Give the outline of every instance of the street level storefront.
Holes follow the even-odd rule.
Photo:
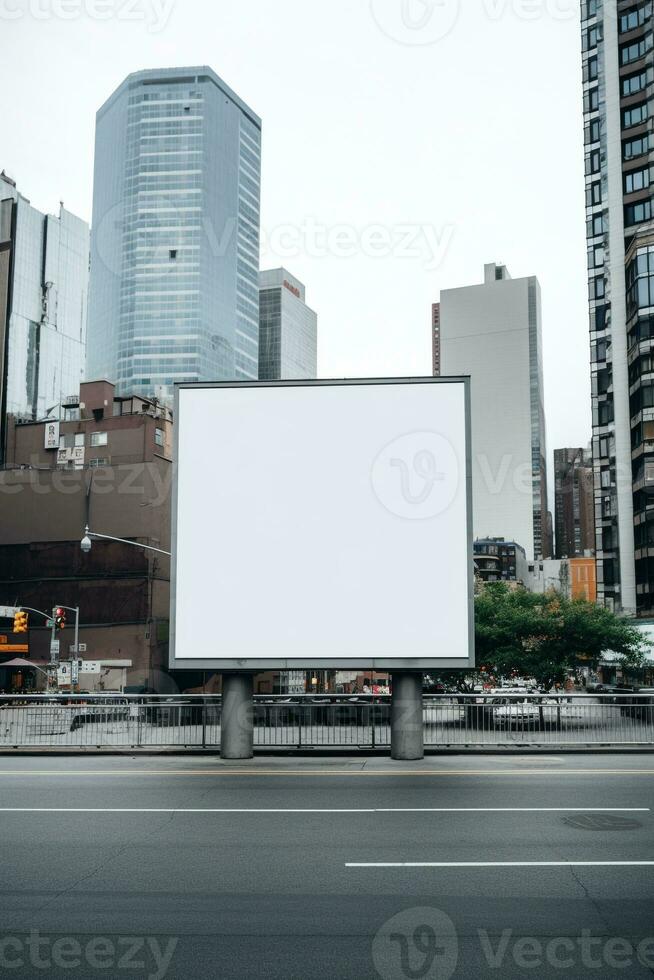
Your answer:
[[[39,681],[39,674],[45,678],[45,663],[37,663],[16,657],[11,659],[0,658],[0,693],[11,694],[25,694],[33,692],[44,686]]]

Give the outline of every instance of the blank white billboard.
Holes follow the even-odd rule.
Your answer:
[[[426,668],[430,666],[468,666],[473,659],[472,546],[470,495],[469,388],[467,379],[420,379],[383,381],[219,384],[179,386],[175,415],[176,457],[173,515],[172,668],[267,669],[330,667]]]

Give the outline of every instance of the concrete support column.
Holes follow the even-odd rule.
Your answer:
[[[244,760],[253,758],[253,675],[242,673],[223,674],[222,683],[221,751],[221,758],[229,760]]]
[[[391,733],[391,755],[394,760],[403,761],[420,760],[424,758],[423,697],[423,673],[394,672],[392,676]]]

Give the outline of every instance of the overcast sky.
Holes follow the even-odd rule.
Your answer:
[[[430,308],[440,290],[481,281],[484,262],[504,262],[513,277],[537,275],[543,290],[546,397],[549,448],[586,444],[590,436],[579,20],[577,0],[355,0],[0,0],[0,79],[4,95],[0,164],[39,209],[56,212],[59,201],[90,222],[95,111],[130,71],[162,66],[209,65],[263,117],[262,267],[284,264],[307,285],[307,301],[319,314],[320,347],[319,370],[322,377],[427,374],[431,373]]]

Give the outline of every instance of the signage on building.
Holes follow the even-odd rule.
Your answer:
[[[0,606],[0,618],[13,618],[16,613],[20,611],[20,607],[4,606]]]
[[[29,642],[24,634],[0,633],[0,656],[7,654],[23,654],[27,655],[29,652]]]
[[[294,295],[298,298],[301,298],[301,291],[287,280],[284,280],[283,283],[284,287],[288,290]]]
[[[66,448],[58,450],[57,461],[57,465],[67,465],[72,464],[75,466],[83,466],[85,459],[85,447],[81,446],[75,446],[77,447]]]
[[[60,434],[60,425],[59,420],[45,423],[45,435],[44,448],[47,450],[59,450]]]
[[[85,661],[81,660],[83,661],[79,661],[80,667],[80,673],[87,674],[101,674],[101,666],[100,662],[96,661]]]
[[[469,436],[469,382],[465,379],[424,379],[412,380],[282,383],[272,388],[234,382],[178,387],[175,412],[177,437],[174,506],[174,584],[171,614],[171,668],[227,670],[286,670],[370,667],[384,669],[469,668],[474,662],[474,629]],[[198,609],[215,607],[218,595],[220,608],[209,645]],[[208,456],[202,438],[205,419],[212,418],[213,435],[221,453]],[[197,459],[203,459],[203,480],[196,479]]]

